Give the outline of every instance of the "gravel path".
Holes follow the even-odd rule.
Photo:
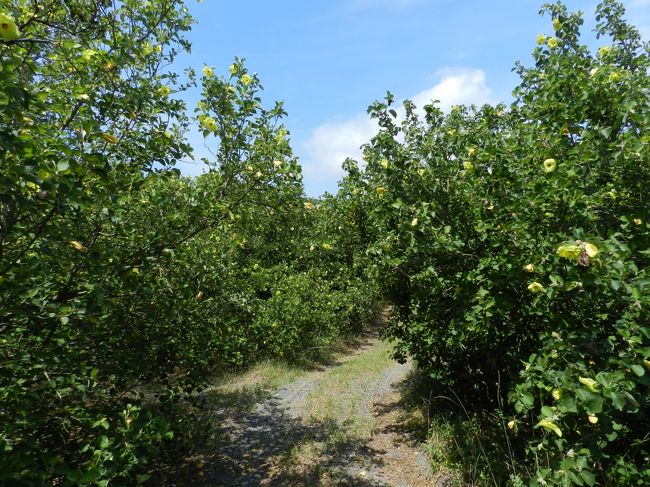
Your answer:
[[[334,420],[316,421],[306,415],[305,404],[327,375],[353,358],[372,350],[378,343],[376,336],[368,336],[355,352],[329,367],[312,372],[276,391],[256,405],[252,411],[245,412],[222,408],[213,412],[220,426],[221,440],[216,462],[206,471],[204,479],[194,485],[233,487],[262,486],[282,486],[339,485],[381,487],[419,487],[433,484],[425,454],[410,442],[406,430],[400,423],[398,385],[404,381],[412,365],[393,362],[377,380],[356,385],[364,391],[363,400],[359,403],[357,414],[374,422],[376,427],[371,437],[363,441],[351,441],[336,445],[336,454],[320,452],[296,474],[288,475],[283,469],[291,455],[292,448],[303,443],[325,445],[336,427],[342,427]]]

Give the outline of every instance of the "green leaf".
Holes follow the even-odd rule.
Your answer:
[[[594,486],[596,481],[595,476],[591,471],[587,470],[583,470],[580,474],[582,478],[589,487]]]
[[[110,441],[108,437],[105,435],[101,435],[98,440],[98,442],[100,449],[106,449],[110,445]]]
[[[637,376],[642,377],[645,373],[644,367],[640,365],[636,364],[634,364],[630,366],[630,368]]]

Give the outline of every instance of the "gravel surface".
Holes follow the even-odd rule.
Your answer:
[[[306,465],[302,474],[292,479],[279,473],[293,446],[307,442],[326,443],[334,425],[327,421],[315,421],[311,418],[306,418],[305,403],[330,371],[356,356],[365,353],[377,345],[377,337],[367,336],[358,350],[331,366],[312,372],[274,392],[257,404],[252,411],[245,412],[222,408],[213,412],[220,426],[220,437],[217,460],[206,472],[203,480],[192,485],[219,486],[283,486],[336,485],[388,487],[418,487],[433,484],[425,453],[411,444],[405,429],[398,424],[399,394],[395,387],[404,380],[411,368],[411,364],[393,364],[374,382],[354,385],[364,388],[364,399],[359,406],[358,414],[363,417],[373,418],[377,425],[376,432],[368,441],[352,442],[337,446],[335,455],[317,455],[312,465]]]

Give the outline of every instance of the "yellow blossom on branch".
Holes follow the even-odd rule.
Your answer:
[[[244,83],[244,86],[248,86],[252,81],[252,77],[250,75],[246,74],[244,74],[243,76],[242,74],[241,81],[243,85]]]
[[[4,13],[0,13],[0,37],[3,41],[7,42],[15,40],[20,37],[20,32],[14,19],[12,16]]]
[[[212,131],[216,130],[217,126],[217,124],[214,118],[210,117],[206,117],[201,120],[202,125],[207,129]]]
[[[594,245],[590,243],[585,243],[584,246],[584,250],[589,257],[592,258],[596,257],[599,253],[599,252],[598,248]]]
[[[552,158],[547,158],[543,163],[544,171],[548,173],[555,171],[557,165],[556,160]]]
[[[562,245],[557,249],[557,253],[560,257],[572,260],[579,260],[580,256],[582,252],[581,248],[577,245]]]

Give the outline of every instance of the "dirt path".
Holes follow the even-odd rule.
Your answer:
[[[215,461],[205,469],[203,479],[193,485],[218,486],[336,486],[415,487],[433,485],[426,455],[410,437],[405,424],[406,420],[400,404],[400,389],[412,368],[410,364],[399,364],[389,359],[390,346],[369,335],[357,350],[332,365],[309,373],[260,399],[252,408],[245,410],[230,406],[217,408],[214,413],[220,432]]]

